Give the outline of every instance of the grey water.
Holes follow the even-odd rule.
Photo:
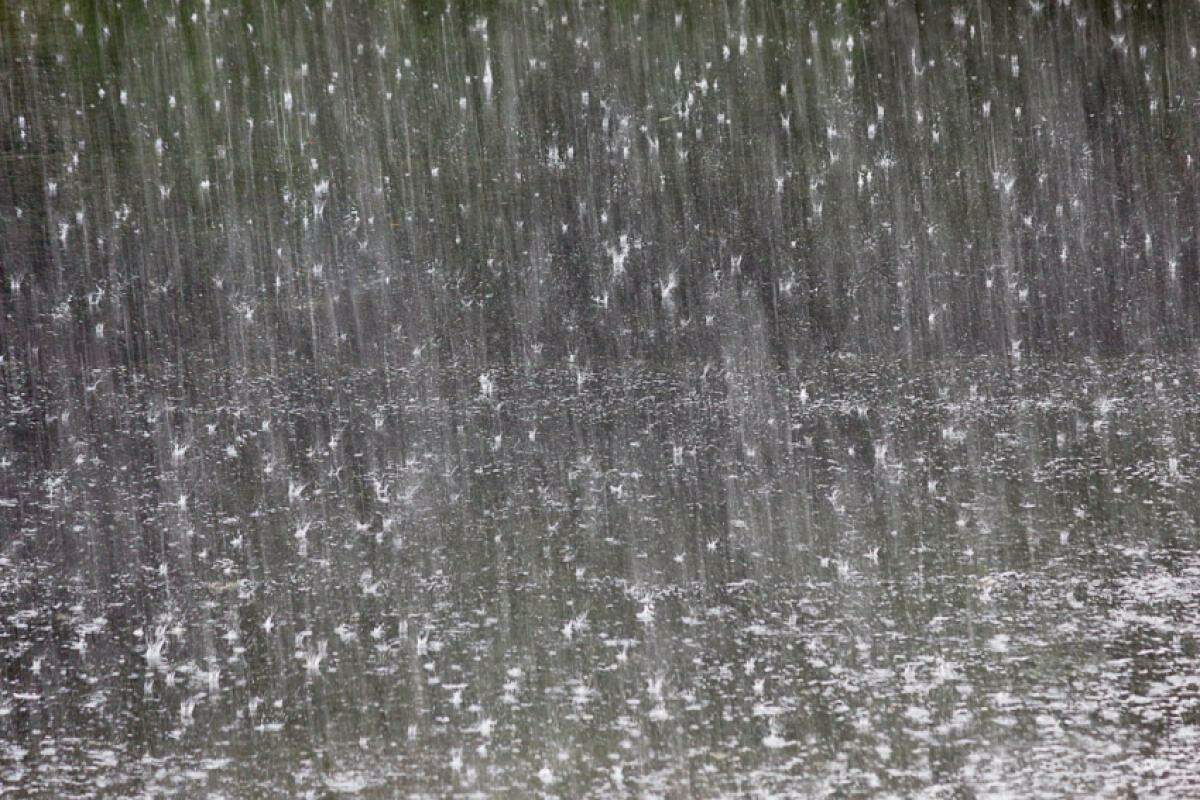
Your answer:
[[[0,798],[650,797],[1194,797],[1200,794],[1200,163],[1200,7],[1193,3],[1062,0],[921,2],[469,0],[11,0],[0,4]]]

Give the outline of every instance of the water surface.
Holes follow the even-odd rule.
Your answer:
[[[1190,797],[1200,794],[1200,550],[1198,546],[1200,252],[1197,247],[1197,8],[1173,3],[737,3],[125,2],[0,6],[0,797]]]

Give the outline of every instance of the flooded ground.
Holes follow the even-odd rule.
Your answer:
[[[1200,124],[1200,4],[1171,2],[819,0],[513,0],[0,0],[0,798],[664,797],[1189,798],[1200,796],[1200,446]]]
[[[0,635],[6,667],[0,712],[1,780],[9,796],[327,797],[332,796],[864,796],[1189,796],[1200,788],[1195,752],[1200,742],[1200,555],[1197,548],[1198,369],[1194,360],[1127,360],[1012,368],[984,361],[910,369],[841,358],[788,381],[730,364],[598,372],[541,369],[494,371],[440,393],[463,376],[432,371],[349,376],[337,383],[288,373],[237,386],[246,401],[230,405],[226,391],[191,401],[145,386],[145,406],[78,408],[66,461],[43,471],[8,462],[2,518],[13,526],[0,557]],[[370,391],[383,381],[396,388],[390,402]]]

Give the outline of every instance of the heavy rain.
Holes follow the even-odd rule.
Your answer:
[[[803,798],[1200,797],[1200,4],[1161,0],[0,0],[0,798],[785,797]]]

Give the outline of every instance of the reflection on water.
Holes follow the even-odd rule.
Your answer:
[[[34,445],[5,456],[0,620],[5,669],[0,704],[0,780],[16,796],[86,796],[98,788],[145,796],[530,795],[878,795],[981,796],[1001,792],[1104,796],[1194,794],[1200,714],[1200,560],[1197,556],[1197,370],[1191,361],[1137,360],[1013,369],[988,362],[945,364],[917,372],[850,358],[824,362],[802,377],[779,378],[736,359],[675,369],[437,371],[262,376],[187,402],[168,381],[61,411],[64,456],[43,464]]]

